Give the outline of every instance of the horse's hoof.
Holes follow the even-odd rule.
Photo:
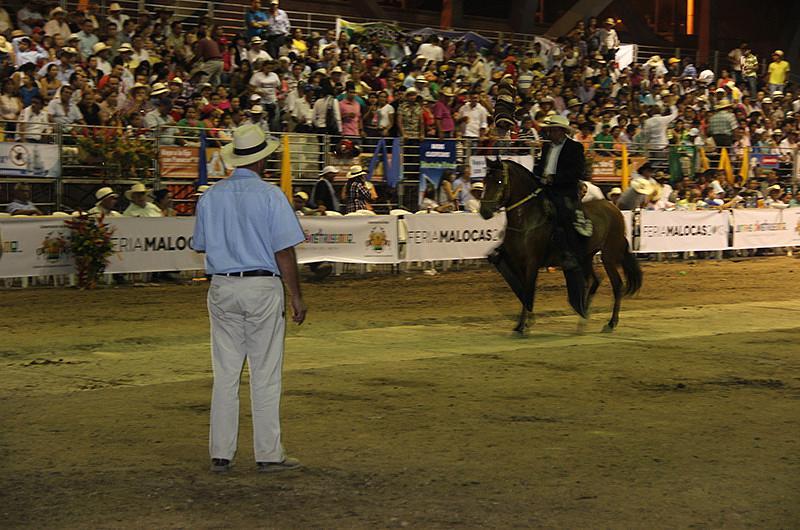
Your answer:
[[[611,333],[614,331],[614,327],[609,324],[607,324],[603,327],[602,332],[605,333]]]
[[[525,328],[519,329],[521,328],[514,328],[513,332],[515,337],[520,338],[524,338],[527,334],[527,329]]]

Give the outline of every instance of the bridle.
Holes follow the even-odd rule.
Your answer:
[[[500,162],[502,169],[502,180],[497,181],[500,186],[500,190],[498,194],[499,198],[485,200],[481,200],[482,203],[487,203],[491,208],[492,213],[495,214],[501,210],[504,206],[507,213],[523,205],[540,194],[543,188],[539,187],[522,199],[506,207],[506,205],[510,199],[511,190],[509,184],[510,179],[508,166],[502,159]]]

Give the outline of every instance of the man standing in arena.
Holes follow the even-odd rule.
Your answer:
[[[258,470],[262,472],[280,471],[299,467],[299,461],[286,455],[281,442],[279,411],[285,326],[283,278],[290,293],[294,321],[300,325],[306,317],[306,308],[301,295],[294,247],[306,239],[290,204],[279,188],[260,179],[268,156],[277,149],[279,142],[268,138],[258,126],[248,125],[233,130],[233,141],[221,150],[226,163],[236,168],[230,177],[214,184],[199,200],[193,239],[193,249],[205,253],[206,272],[212,277],[208,295],[214,380],[212,395],[209,445],[212,472],[227,472],[237,449],[239,411],[238,392],[243,362],[247,359],[250,373],[255,455]]]

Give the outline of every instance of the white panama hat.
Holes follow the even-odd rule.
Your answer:
[[[273,153],[279,146],[279,142],[276,138],[268,137],[258,125],[250,124],[233,129],[233,141],[221,148],[221,156],[227,165],[236,167],[245,166],[257,162]]]
[[[105,199],[110,196],[118,197],[118,195],[112,188],[108,187],[102,187],[96,191],[95,195],[96,199],[96,205],[98,205]]]
[[[130,189],[125,192],[125,197],[127,200],[131,200],[132,194],[137,193],[147,193],[152,191],[146,187],[143,183],[138,182],[133,184]]]
[[[559,115],[553,114],[547,116],[543,121],[542,125],[545,127],[556,127],[571,131],[571,127],[568,118]]]

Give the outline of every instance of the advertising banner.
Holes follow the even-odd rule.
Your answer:
[[[405,216],[404,221],[407,228],[405,261],[424,261],[466,259],[477,259],[485,257],[502,242],[506,220],[504,215],[499,215],[487,221],[481,218],[479,214],[465,213],[456,213],[452,214],[422,214]]]
[[[67,249],[68,245],[69,229],[65,226],[63,218],[47,217],[25,218],[0,221],[0,278],[68,274],[74,272],[74,259]]]
[[[796,208],[787,209],[754,208],[750,209],[733,209],[733,247],[738,249],[761,248],[800,245],[800,209]]]
[[[322,216],[316,217],[306,216],[299,219],[306,238],[296,249],[298,263],[306,263],[324,261],[351,263],[398,263],[398,241],[397,218],[392,216]]]
[[[633,212],[629,210],[621,211],[623,217],[625,229],[625,235],[629,245],[629,249],[633,250]]]
[[[422,140],[419,151],[420,157],[419,204],[421,204],[427,187],[431,187],[437,191],[443,172],[448,169],[455,170],[456,166],[456,144],[454,140]],[[438,196],[433,199],[438,201]]]
[[[115,232],[112,237],[115,253],[111,258],[106,271],[110,273],[121,273],[190,270],[204,270],[204,259],[203,255],[193,251],[191,245],[194,223],[194,217],[180,217],[178,218],[121,218],[109,219],[109,224],[115,227]]]
[[[55,178],[59,176],[61,171],[58,145],[17,142],[0,142],[0,177],[26,177]]]
[[[200,147],[160,146],[159,151],[159,167],[162,180],[187,180],[196,181],[198,177]],[[233,168],[227,168],[220,155],[220,149],[216,147],[206,147],[207,174],[210,181],[228,176],[232,173]]]
[[[722,250],[728,248],[729,216],[728,212],[712,211],[657,211],[645,210],[641,212],[640,227],[640,239],[639,252],[668,252]]]
[[[372,36],[376,34],[382,43],[387,45],[396,42],[398,36],[401,32],[401,28],[396,23],[380,22],[356,23],[339,18],[336,18],[336,36],[337,40],[342,32],[346,33],[351,40],[354,35]]]
[[[486,157],[482,155],[476,155],[469,158],[472,179],[483,179],[486,175]],[[534,163],[534,159],[532,155],[501,155],[500,159],[513,161],[520,164],[530,171],[533,171]]]

